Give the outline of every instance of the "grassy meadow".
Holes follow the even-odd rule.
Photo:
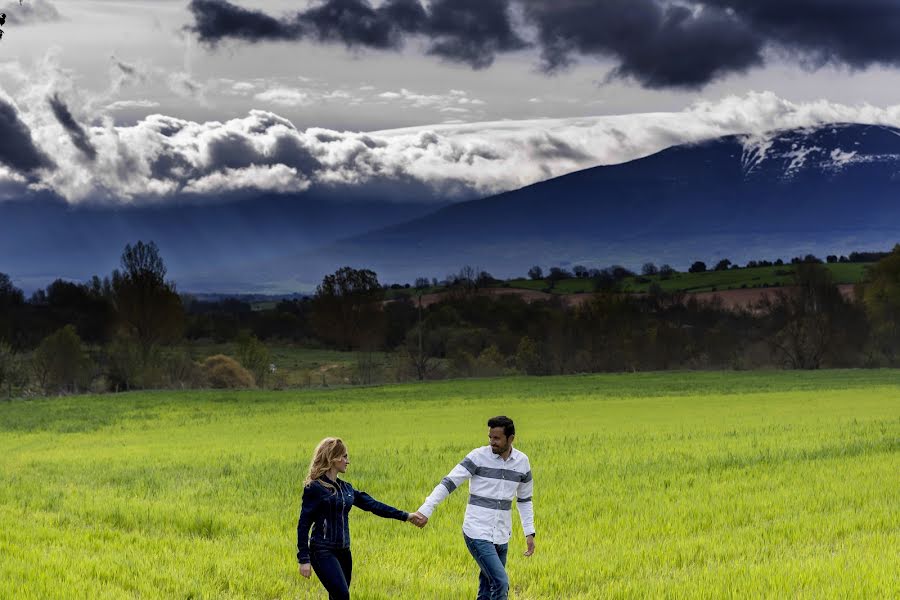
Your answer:
[[[631,293],[647,293],[653,284],[658,284],[663,291],[693,293],[768,286],[784,286],[793,284],[792,274],[795,266],[789,264],[781,266],[745,268],[716,271],[711,270],[700,273],[677,272],[667,279],[663,279],[658,275],[643,277],[627,277],[622,282],[622,290]],[[871,263],[833,263],[822,265],[830,271],[836,284],[852,284],[863,280]],[[561,294],[593,292],[591,280],[572,278],[559,281],[551,292]],[[533,280],[521,278],[508,281],[508,287],[537,290],[545,289],[547,285],[545,280]]]
[[[266,343],[272,362],[277,368],[277,375],[265,383],[271,387],[315,387],[348,385],[353,383],[360,361],[367,360],[380,370],[388,366],[389,358],[384,352],[349,352],[326,349],[305,348],[301,345],[275,341]],[[211,355],[222,354],[234,357],[238,355],[238,343],[193,342],[185,344],[183,348],[193,360],[202,361]]]
[[[0,402],[0,598],[327,598],[318,581],[300,578],[294,554],[301,485],[313,446],[325,435],[340,435],[348,444],[352,461],[345,479],[383,501],[412,512],[450,469],[472,448],[486,443],[486,418],[501,413],[515,418],[519,431],[516,445],[530,456],[535,478],[537,553],[528,559],[516,514],[508,567],[514,599],[681,598],[889,598],[900,594],[900,372],[883,371],[672,373],[469,380],[364,388],[229,392],[157,392]],[[351,520],[354,560],[354,599],[474,599],[478,573],[459,532],[467,493],[464,485],[440,506],[425,530],[353,510]]]

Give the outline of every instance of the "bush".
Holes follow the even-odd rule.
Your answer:
[[[186,351],[179,349],[167,356],[164,361],[167,383],[169,387],[177,389],[192,389],[204,387],[206,383],[205,379],[205,375],[201,366],[192,360]]]
[[[479,355],[475,362],[475,367],[477,376],[484,377],[492,377],[504,375],[506,370],[506,359],[499,350],[496,345],[491,345],[483,350]]]
[[[160,386],[162,377],[158,364],[160,359],[159,350],[155,348],[148,354],[145,364],[138,341],[129,336],[118,336],[112,341],[106,352],[107,373],[109,388],[114,391],[137,389],[146,389]]]
[[[235,389],[255,387],[255,382],[252,374],[231,357],[219,354],[209,357],[204,361],[202,366],[207,383],[210,387],[218,389]]]
[[[0,341],[0,392],[4,389],[7,399],[11,399],[13,395],[13,390],[19,387],[24,386],[27,382],[27,375],[25,371],[24,364],[20,356],[14,352],[10,346]]]
[[[244,331],[237,339],[237,355],[241,365],[249,371],[253,376],[256,383],[261,387],[265,385],[266,378],[270,373],[270,365],[272,362],[271,354],[267,347],[254,336]]]
[[[535,375],[541,373],[541,362],[535,342],[530,338],[526,336],[520,340],[518,345],[515,360],[517,370],[528,375]]]
[[[44,393],[77,392],[88,388],[93,378],[94,365],[83,349],[81,339],[77,334],[74,326],[68,325],[44,339],[35,352],[32,363],[36,378],[43,389]]]

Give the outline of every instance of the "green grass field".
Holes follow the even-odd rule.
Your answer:
[[[659,275],[647,277],[648,282],[642,283],[634,277],[626,278],[623,282],[623,291],[634,293],[647,292],[653,283],[659,284],[665,292],[703,292],[777,285],[791,285],[793,265],[785,265],[778,267],[767,267],[745,268],[722,271],[709,271],[701,273],[690,273],[680,272],[665,280],[660,279]],[[865,271],[872,263],[834,263],[824,265],[832,274],[835,284],[852,284],[864,280]],[[593,292],[591,280],[582,279],[567,279],[558,282],[552,291],[559,294]],[[514,279],[507,282],[509,287],[525,289],[542,290],[548,286],[545,280]]]
[[[900,372],[880,371],[638,374],[452,381],[370,388],[268,392],[166,392],[60,398],[0,403],[0,598],[326,598],[319,582],[300,578],[294,556],[295,532],[302,481],[314,443],[328,434],[346,439],[352,462],[345,479],[381,500],[411,511],[471,448],[486,443],[486,418],[505,412],[517,420],[519,448],[530,456],[535,478],[537,553],[527,560],[516,514],[508,566],[514,599],[681,598],[897,598],[900,584]],[[353,511],[354,599],[473,599],[477,583],[475,566],[459,533],[467,492],[464,486],[440,507],[425,530]]]

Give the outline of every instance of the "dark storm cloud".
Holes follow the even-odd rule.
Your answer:
[[[349,47],[360,46],[380,49],[397,48],[401,41],[402,32],[394,23],[386,12],[374,8],[365,0],[329,0],[297,16],[297,21],[302,24],[301,32],[320,41],[345,43]],[[411,23],[416,26],[416,22]]]
[[[16,108],[11,104],[0,98],[0,162],[21,173],[27,173],[42,168],[52,167],[53,163],[34,143],[29,128],[19,118]]]
[[[816,66],[827,63],[848,65],[855,68],[863,68],[876,64],[900,66],[900,3],[895,0],[706,0],[706,5],[735,12],[750,27],[757,31],[765,32],[768,39],[784,49],[813,60]]]
[[[226,38],[233,38],[251,42],[270,40],[286,40],[300,38],[300,33],[296,24],[282,21],[255,10],[248,10],[223,0],[191,0],[189,7],[196,21],[195,25],[189,28],[201,41],[212,44]]]
[[[611,77],[632,78],[650,88],[681,87],[699,87],[726,73],[743,71],[763,63],[762,54],[765,39],[735,16],[722,9],[707,7],[699,11],[677,5],[665,5],[654,1],[616,0],[555,0],[551,2],[532,1],[525,2],[527,18],[536,24],[544,68],[548,71],[555,71],[570,65],[577,55],[608,57],[618,61]]]
[[[814,69],[827,64],[864,68],[874,65],[900,66],[900,3],[896,0],[436,0],[389,0],[374,7],[369,0],[323,0],[308,10],[280,19],[240,7],[223,0],[192,0],[190,7],[196,22],[192,29],[202,41],[212,44],[229,37],[249,41],[304,38],[373,49],[398,49],[410,35],[427,39],[427,53],[478,68],[490,66],[498,54],[519,50],[528,46],[511,15],[518,11],[524,16],[521,24],[534,31],[544,70],[551,73],[565,68],[584,56],[615,61],[610,77],[631,79],[648,88],[699,88],[721,77],[764,65],[769,49],[781,57]]]
[[[92,144],[84,128],[75,120],[68,107],[65,103],[57,94],[48,99],[50,106],[55,117],[67,132],[72,142],[86,157],[92,161],[96,160],[97,154],[96,148]]]
[[[255,42],[267,40],[310,39],[322,42],[340,43],[352,48],[399,49],[408,35],[420,35],[430,39],[429,53],[451,61],[465,63],[477,69],[489,66],[497,53],[525,48],[525,43],[514,30],[509,17],[509,0],[435,0],[427,8],[417,0],[388,0],[376,7],[367,0],[323,0],[307,10],[279,20],[259,11],[247,10],[224,0],[192,0],[189,6],[196,23],[189,28],[203,42],[213,45],[226,38]]]
[[[474,68],[484,68],[491,65],[497,53],[519,50],[527,45],[514,30],[510,20],[509,2],[505,0],[435,0],[431,5],[430,19],[426,33],[433,39],[429,53],[451,60],[468,64]]]

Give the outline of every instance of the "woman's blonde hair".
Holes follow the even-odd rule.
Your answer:
[[[334,461],[341,458],[347,452],[345,444],[340,438],[329,437],[324,439],[317,445],[312,458],[307,476],[304,482],[304,487],[308,486],[312,482],[320,479],[333,465]],[[322,484],[329,488],[334,488],[326,482],[321,481]]]

